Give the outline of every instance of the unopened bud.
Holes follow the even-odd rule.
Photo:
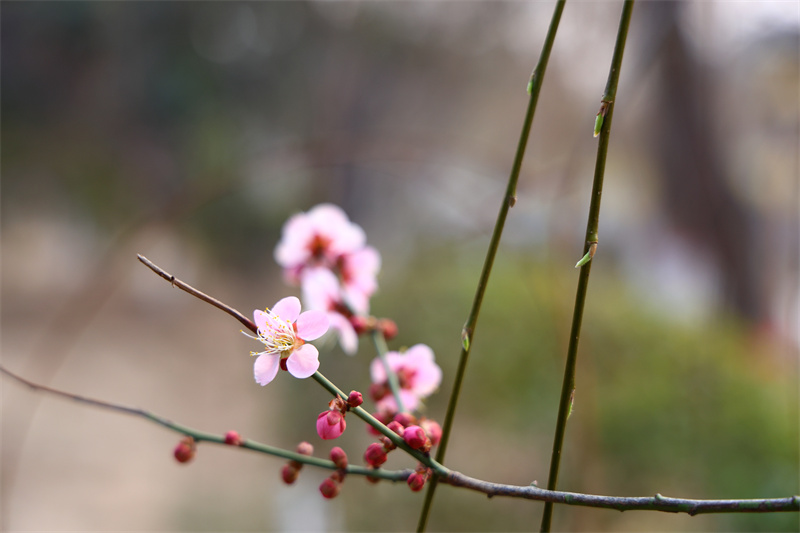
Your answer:
[[[404,426],[395,420],[394,420],[388,424],[387,427],[394,432],[399,435],[402,436],[404,430]]]
[[[430,439],[433,446],[436,446],[440,442],[442,434],[442,429],[440,425],[435,421],[430,419],[424,419],[420,421],[420,426],[423,428]]]
[[[413,472],[407,479],[407,483],[412,491],[417,492],[421,490],[424,486],[427,480],[427,476],[424,475],[417,472]]]
[[[379,443],[372,443],[367,448],[364,455],[365,461],[371,466],[377,468],[387,461],[387,455],[383,445]]]
[[[324,498],[330,499],[334,498],[338,495],[340,490],[341,484],[335,481],[329,477],[324,480],[319,487],[320,491]]]
[[[292,484],[297,480],[299,473],[299,469],[290,463],[283,466],[281,470],[281,477],[284,483],[288,485]]]
[[[319,414],[317,419],[316,426],[317,432],[320,437],[325,440],[329,440],[337,438],[343,433],[346,428],[346,422],[343,414],[339,411],[334,410],[332,411],[325,411]]]
[[[333,463],[340,469],[345,469],[348,465],[348,460],[347,456],[345,452],[342,448],[338,447],[333,447],[330,452],[330,458]]]
[[[428,451],[430,448],[430,440],[422,427],[415,425],[411,425],[404,430],[403,434],[403,438],[410,447],[417,450],[423,449],[427,442]]]
[[[173,452],[176,460],[181,463],[185,463],[190,461],[195,456],[196,446],[194,439],[188,435],[178,443]]]
[[[416,424],[416,418],[411,414],[406,412],[402,412],[395,415],[394,420],[403,426],[404,428],[412,425]]]
[[[225,433],[225,443],[229,445],[235,445],[237,446],[242,444],[242,440],[238,432],[232,430]]]
[[[347,403],[349,407],[354,408],[360,406],[363,402],[363,396],[360,392],[353,390],[355,391],[351,391],[348,397]]]
[[[313,445],[308,442],[304,441],[297,445],[296,450],[298,454],[309,456],[313,455]]]
[[[372,414],[375,419],[384,424],[386,424],[390,421],[392,417],[391,413],[384,411],[380,411]],[[367,427],[367,431],[371,434],[377,436],[382,435],[377,429],[372,426],[368,424]]]
[[[370,331],[375,327],[375,319],[372,317],[367,317],[355,315],[349,318],[351,324],[358,335],[361,335]]]
[[[396,323],[391,319],[383,318],[378,321],[378,327],[387,341],[392,339],[397,336],[398,332],[398,327]]]

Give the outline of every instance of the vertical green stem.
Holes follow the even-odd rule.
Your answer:
[[[599,213],[607,151],[620,69],[632,11],[635,0],[626,0],[623,7],[614,51],[606,88],[602,100],[606,105],[606,113],[600,131],[590,207],[587,225],[584,254],[588,253],[591,246],[596,245],[598,237]],[[560,461],[567,420],[571,411],[575,385],[575,375],[578,344],[590,272],[592,264],[591,259],[581,267],[576,296],[567,357],[563,381],[547,486],[547,490],[556,490]],[[549,502],[545,504],[541,527],[541,532],[550,532],[553,504]]]
[[[529,86],[530,97],[505,195],[501,204],[469,316],[462,331],[462,349],[442,429],[442,437],[437,449],[436,458],[437,463],[443,463],[445,456],[456,408],[481,306],[508,212],[516,200],[516,187],[543,79],[561,16],[566,0],[558,0],[555,8],[538,63],[532,75]],[[417,532],[421,532],[425,530],[435,491],[439,480],[434,476],[430,481],[418,522]]]
[[[386,355],[388,348],[382,332],[377,328],[372,331],[372,337],[373,343],[380,358],[387,376],[387,381],[397,404],[397,411],[401,413],[405,411],[400,394],[400,387],[396,373],[390,367]]]

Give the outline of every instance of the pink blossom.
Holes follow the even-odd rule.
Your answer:
[[[357,313],[365,314],[368,309],[369,299],[377,289],[377,274],[380,269],[381,263],[380,254],[372,247],[366,246],[362,249],[343,255],[339,259],[338,264],[341,274],[344,295],[346,300]]]
[[[338,281],[335,275],[326,268],[319,267],[306,270],[302,277],[303,300],[309,309],[326,311],[330,325],[337,332],[342,350],[349,355],[355,354],[358,348],[358,336],[350,320],[344,313],[348,313],[351,306],[345,301]],[[359,304],[361,308],[359,312],[368,312],[368,300]]]
[[[347,215],[337,206],[330,204],[320,204],[305,213],[294,214],[283,226],[282,237],[275,250],[275,259],[283,268],[288,279],[293,282],[298,282],[303,269],[309,266],[318,266],[333,267],[342,255],[353,253],[363,247],[366,239],[365,235],[360,226],[349,221]]]
[[[325,440],[337,439],[346,430],[346,422],[343,413],[337,410],[328,410],[319,414],[317,419],[316,426],[317,432],[320,437]]]
[[[256,382],[263,386],[272,381],[280,368],[282,359],[286,359],[286,369],[296,378],[306,378],[314,374],[319,367],[318,350],[312,345],[306,343],[323,335],[329,328],[328,316],[322,311],[308,311],[301,314],[301,303],[296,297],[288,297],[277,302],[270,311],[254,310],[254,320],[257,327],[257,337],[252,337],[264,344],[266,348],[263,352],[251,352],[251,355],[258,355],[254,365],[254,374]]]
[[[426,344],[416,344],[403,353],[393,352],[387,352],[386,357],[390,369],[397,375],[400,387],[399,393],[404,407],[407,411],[412,411],[418,408],[420,400],[428,396],[438,388],[441,382],[442,374],[440,367],[435,363],[433,351]],[[379,358],[375,358],[371,364],[370,370],[373,383],[380,386],[387,384],[387,377],[383,363]],[[393,395],[389,393],[376,400],[378,408],[394,411],[398,410]]]

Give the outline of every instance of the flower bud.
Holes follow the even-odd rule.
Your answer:
[[[416,424],[416,418],[409,413],[403,412],[395,414],[394,420],[400,424],[405,428],[411,425]]]
[[[387,461],[387,456],[386,451],[381,443],[372,443],[367,448],[364,455],[365,461],[371,466],[377,468]]]
[[[370,484],[376,484],[380,482],[381,480],[381,478],[367,475],[365,478]]]
[[[391,414],[387,412],[383,411],[376,412],[372,416],[382,423],[387,424],[391,419]],[[371,434],[377,436],[382,435],[379,431],[370,425],[367,425],[367,431]]]
[[[283,466],[281,470],[281,477],[284,483],[288,485],[292,484],[297,480],[299,473],[299,469],[294,467],[291,463]]]
[[[355,391],[351,391],[348,397],[347,403],[349,407],[354,408],[360,406],[363,402],[363,397],[360,392],[353,390]]]
[[[338,447],[333,447],[330,452],[330,457],[331,461],[335,464],[337,468],[341,469],[345,469],[348,465],[348,461],[347,456],[345,452],[342,448]]]
[[[413,472],[407,479],[407,483],[412,491],[417,492],[421,490],[424,486],[427,480],[427,476],[424,475],[417,472]]]
[[[343,433],[346,427],[344,416],[340,411],[332,410],[334,411],[325,411],[319,414],[317,419],[316,426],[317,432],[320,437],[325,440],[329,440],[337,438]]]
[[[308,442],[304,441],[299,443],[295,450],[299,454],[309,456],[313,455],[313,445]]]
[[[351,324],[358,335],[361,335],[370,331],[375,327],[375,319],[372,317],[367,317],[355,315],[349,318]]]
[[[397,447],[392,440],[385,436],[381,436],[380,439],[381,443],[383,444],[384,450],[389,451],[393,450]]]
[[[229,445],[235,445],[237,446],[242,444],[242,440],[238,432],[232,430],[225,433],[225,443]]]
[[[389,388],[384,384],[380,384],[372,383],[369,388],[369,395],[372,400],[376,402],[387,396],[390,392]]]
[[[412,448],[418,450],[424,447],[426,443],[430,441],[422,427],[415,425],[411,425],[404,430],[403,434],[403,438],[408,445]]]
[[[378,321],[378,329],[382,332],[384,337],[387,341],[393,339],[398,333],[398,329],[397,325],[393,320],[384,318]]]
[[[395,420],[394,420],[388,424],[387,427],[391,430],[397,434],[401,436],[403,435],[404,428],[400,423]]]
[[[179,443],[175,448],[173,453],[176,460],[181,463],[185,463],[190,461],[195,456],[196,446],[194,439],[191,437],[187,436],[179,442]]]
[[[335,481],[329,477],[324,480],[319,487],[320,491],[324,498],[330,499],[335,498],[338,494],[340,490],[341,484]]]
[[[440,442],[442,434],[442,429],[440,425],[435,421],[430,419],[424,419],[420,421],[420,426],[423,428],[430,439],[433,446],[436,446]]]

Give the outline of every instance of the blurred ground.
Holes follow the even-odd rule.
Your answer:
[[[4,3],[0,20],[2,112],[2,364],[30,379],[89,396],[141,407],[197,429],[220,433],[229,430],[287,449],[306,438],[327,454],[311,425],[329,398],[312,383],[282,378],[264,389],[251,382],[251,344],[231,319],[164,283],[135,260],[140,252],[177,276],[246,313],[297,292],[283,283],[271,255],[286,216],[325,200],[342,205],[385,259],[372,312],[396,319],[401,333],[392,346],[431,344],[446,375],[442,390],[428,405],[431,417],[443,419],[462,329],[516,145],[527,96],[524,90],[552,11],[552,3]],[[560,484],[565,490],[610,494],[728,498],[777,497],[800,493],[798,407],[798,48],[800,6],[783,2],[643,2],[636,7],[615,112],[596,264],[593,269],[580,352],[575,413],[570,420]],[[544,84],[521,181],[481,316],[447,464],[472,476],[516,484],[545,483],[564,357],[595,154],[590,132],[606,78],[620,2],[568,3]],[[170,454],[179,437],[151,424],[42,396],[2,379],[0,526],[7,531],[407,530],[413,528],[422,498],[403,487],[348,480],[339,499],[324,502],[315,489],[325,474],[306,468],[297,487],[281,485],[279,460],[205,445],[192,465],[177,465]],[[594,531],[794,531],[797,515],[690,517],[558,507],[554,524],[560,529]],[[430,524],[433,531],[529,530],[539,526],[540,504],[493,499],[442,486]],[[371,348],[366,342],[352,359],[333,347],[323,355],[323,371],[344,389],[365,388]],[[354,420],[341,440],[354,459],[371,440]]]

